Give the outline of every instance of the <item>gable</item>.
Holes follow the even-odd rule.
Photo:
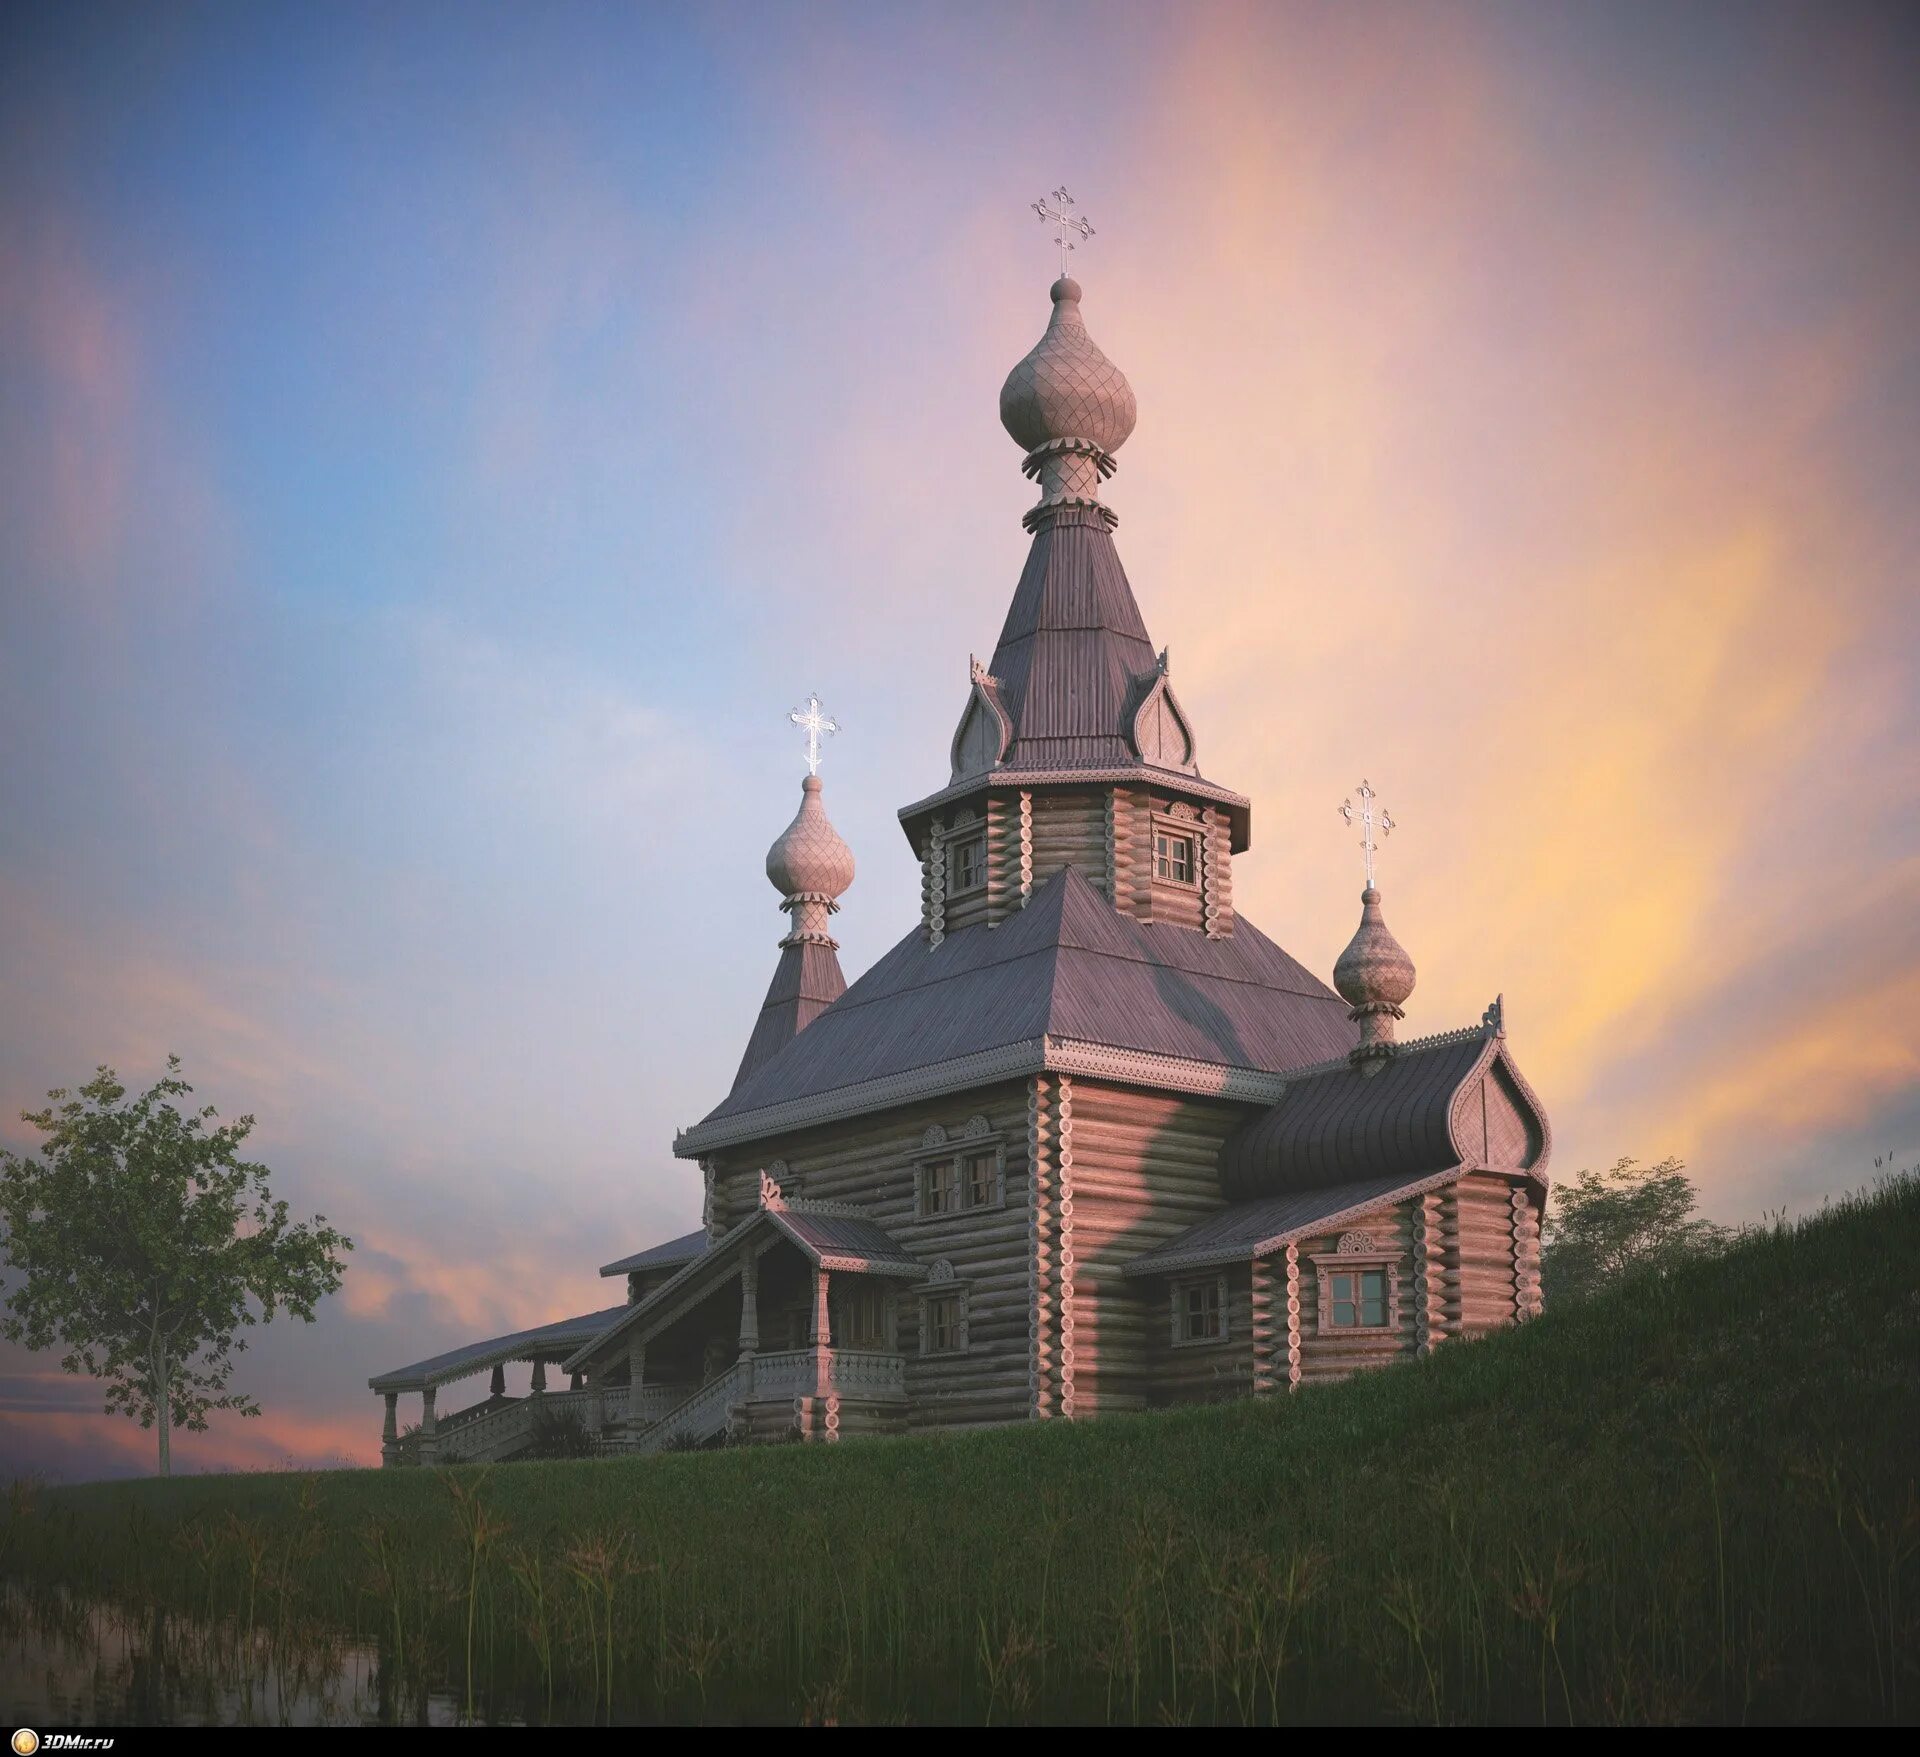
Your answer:
[[[1186,770],[1195,767],[1194,742],[1190,727],[1172,692],[1163,672],[1153,680],[1131,726],[1130,736],[1135,750],[1143,762],[1165,769]]]
[[[1531,1169],[1541,1157],[1546,1142],[1541,1121],[1529,1097],[1522,1092],[1501,1056],[1494,1058],[1479,1078],[1466,1085],[1455,1100],[1451,1122],[1454,1139],[1463,1157],[1495,1168]]]

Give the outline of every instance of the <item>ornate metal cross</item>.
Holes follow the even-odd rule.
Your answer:
[[[789,716],[791,722],[805,729],[807,736],[807,761],[809,775],[817,775],[819,767],[822,737],[834,735],[839,729],[837,722],[822,713],[818,694],[810,693],[804,710],[793,710]]]
[[[1063,185],[1049,195],[1032,203],[1032,209],[1041,221],[1055,227],[1055,240],[1061,251],[1061,278],[1067,278],[1067,254],[1077,247],[1072,238],[1076,234],[1083,243],[1095,230],[1086,219],[1070,212],[1075,202]]]
[[[1391,816],[1383,807],[1376,816],[1373,803],[1377,795],[1364,778],[1356,792],[1361,802],[1357,812],[1351,797],[1339,808],[1345,822],[1352,825],[1357,815],[1363,827],[1361,842],[1364,854],[1367,889],[1374,889],[1374,856],[1378,848],[1372,837],[1376,822],[1384,839],[1395,826]]]

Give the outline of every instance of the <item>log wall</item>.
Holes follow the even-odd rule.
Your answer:
[[[1035,1212],[1035,1382],[1044,1412],[1076,1416],[1139,1408],[1167,1399],[1162,1384],[1186,1386],[1213,1374],[1191,1360],[1212,1350],[1182,1350],[1180,1367],[1169,1366],[1167,1284],[1126,1278],[1123,1267],[1147,1249],[1166,1241],[1223,1206],[1216,1164],[1220,1143],[1247,1117],[1247,1108],[1214,1100],[1172,1097],[1075,1078],[1049,1077],[1035,1118],[1040,1151],[1040,1196]],[[1245,1265],[1239,1265],[1231,1281],[1230,1373],[1247,1389],[1252,1379],[1250,1286]]]
[[[1418,1345],[1411,1273],[1415,1203],[1405,1203],[1344,1223],[1338,1230],[1299,1240],[1297,1247],[1301,1337],[1299,1353],[1300,1384],[1309,1385],[1344,1378],[1352,1373],[1413,1356]],[[1352,1231],[1365,1232],[1377,1248],[1398,1254],[1389,1271],[1398,1278],[1397,1322],[1392,1330],[1352,1333],[1323,1329],[1320,1319],[1320,1267],[1312,1258],[1337,1254],[1341,1236]]]
[[[921,1357],[919,1285],[895,1282],[894,1315],[913,1427],[981,1425],[1023,1418],[1029,1411],[1029,1102],[1027,1082],[1017,1082],[767,1141],[748,1153],[728,1152],[717,1156],[713,1200],[721,1228],[739,1223],[758,1203],[760,1172],[778,1163],[774,1176],[802,1199],[850,1203],[873,1217],[921,1261],[951,1263],[955,1285],[966,1297],[967,1349],[961,1354]],[[997,1206],[923,1218],[918,1212],[917,1165],[928,1154],[924,1133],[934,1123],[947,1130],[955,1153],[969,1148],[961,1133],[973,1115],[984,1116],[1005,1154],[1004,1202]]]
[[[1069,865],[1076,866],[1092,885],[1110,898],[1113,894],[1108,844],[1108,809],[1105,789],[1089,788],[1083,791],[1044,792],[1033,795],[1032,862],[1035,885]]]

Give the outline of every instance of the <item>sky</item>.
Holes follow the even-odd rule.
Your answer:
[[[1360,855],[1336,808],[1365,776],[1400,823],[1381,855],[1388,918],[1421,972],[1405,1033],[1469,1024],[1502,991],[1514,1049],[1554,1119],[1554,1172],[1680,1154],[1719,1219],[1803,1210],[1920,1151],[1920,30],[1897,6],[1373,4],[1358,5],[9,6],[0,32],[0,1146],[33,1144],[18,1112],[105,1062],[144,1087],[171,1052],[222,1114],[250,1112],[278,1193],[354,1237],[347,1283],[314,1323],[262,1329],[235,1378],[267,1411],[175,1442],[179,1469],[376,1460],[374,1373],[468,1340],[618,1301],[596,1265],[698,1224],[699,1174],[669,1143],[724,1094],[784,931],[761,862],[795,807],[803,754],[786,712],[814,689],[843,727],[826,754],[827,805],[860,864],[836,927],[853,976],[917,921],[917,873],[894,812],[942,784],[971,654],[990,653],[1025,551],[1019,452],[996,422],[999,381],[1044,327],[1057,260],[1027,203],[1064,182],[1098,229],[1073,260],[1091,333],[1136,388],[1141,416],[1108,492],[1135,592],[1195,726],[1202,770],[1256,802],[1236,903],[1323,975],[1356,925]],[[0,1344],[0,1468],[74,1477],[150,1469],[152,1441],[49,1358]]]

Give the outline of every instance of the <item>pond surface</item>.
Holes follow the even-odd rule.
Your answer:
[[[59,1593],[27,1593],[12,1585],[0,1587],[0,1718],[6,1725],[58,1730],[117,1725],[328,1726],[383,1724],[450,1726],[465,1723],[464,1701],[455,1690],[400,1680],[377,1645],[304,1630],[295,1634],[208,1628],[161,1611],[130,1612]]]

